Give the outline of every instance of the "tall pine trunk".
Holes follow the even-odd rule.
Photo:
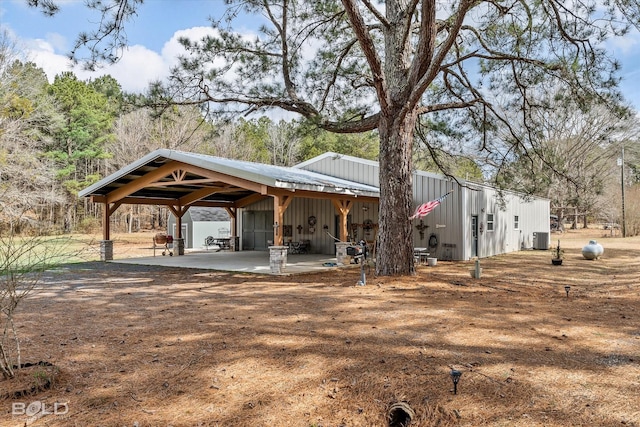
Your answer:
[[[392,114],[383,115],[379,124],[380,140],[379,178],[380,182],[379,237],[376,264],[376,274],[386,276],[415,274],[414,265],[411,221],[409,219],[412,212],[413,198],[412,167],[412,145],[414,128],[417,116],[413,113],[402,117]]]

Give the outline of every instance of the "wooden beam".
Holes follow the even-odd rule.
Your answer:
[[[178,199],[147,198],[126,197],[118,201],[122,204],[154,205],[167,206],[181,205]],[[199,200],[192,203],[188,206],[209,207],[220,207],[222,208],[235,207],[234,202],[218,201],[205,201]],[[95,203],[105,203],[106,199],[102,196],[92,196],[91,201]]]
[[[230,216],[231,218],[231,232],[230,237],[234,238],[238,237],[237,228],[237,210],[238,209],[234,208],[225,207],[225,209]],[[234,248],[237,252],[240,248]]]
[[[207,188],[202,188],[194,191],[189,194],[179,198],[178,200],[180,205],[184,206],[192,204],[194,202],[213,194],[217,193],[219,189],[217,188],[211,188],[205,187]]]
[[[130,195],[144,188],[148,185],[171,174],[176,170],[180,168],[181,163],[174,161],[170,161],[162,166],[149,172],[142,176],[112,191],[105,196],[107,203],[112,203],[120,200],[125,197]]]
[[[348,195],[335,193],[317,192],[305,190],[295,190],[295,196],[299,198],[319,199],[328,200],[335,200],[339,201],[344,200],[350,200],[354,202],[357,201],[365,203],[379,203],[379,197]],[[270,190],[272,194],[280,194],[291,193],[293,192],[280,189],[274,189]]]
[[[223,208],[225,209],[232,219],[233,220],[235,220],[237,215],[237,209],[235,208],[227,207]]]
[[[217,172],[191,165],[183,164],[183,168],[187,171],[207,178],[233,185],[245,189],[257,192],[263,192],[265,185],[248,180]],[[187,180],[182,182],[183,184],[190,182]]]
[[[179,205],[168,205],[169,210],[171,211],[176,218],[181,218],[187,211],[189,207],[189,206],[184,207]]]
[[[269,196],[267,196],[260,194],[254,193],[235,202],[235,207],[240,208],[245,207],[249,205],[264,199]]]
[[[177,238],[182,238],[182,227],[181,229],[182,221],[182,217],[185,215],[189,208],[189,206],[181,206],[177,205],[175,206],[169,205],[168,208],[172,212],[176,219],[176,226]]]

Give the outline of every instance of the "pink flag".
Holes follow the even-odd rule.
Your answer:
[[[430,213],[433,209],[439,205],[453,190],[452,190],[437,199],[430,201],[419,206],[417,208],[413,215],[408,219],[412,220],[416,218],[423,217]]]

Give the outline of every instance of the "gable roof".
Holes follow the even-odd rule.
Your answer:
[[[171,204],[182,199],[191,203],[179,203],[195,206],[231,206],[252,195],[259,194],[265,196],[279,191],[290,192],[302,191],[356,197],[379,197],[379,191],[376,187],[297,168],[276,166],[166,149],[159,149],[130,164],[78,193],[80,197],[92,197],[96,202],[109,203],[117,202],[145,204]]]

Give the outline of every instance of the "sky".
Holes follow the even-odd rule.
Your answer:
[[[91,12],[81,0],[58,0],[62,10],[53,17],[46,17],[37,9],[28,7],[25,0],[0,0],[0,27],[11,35],[17,43],[17,47],[25,53],[26,59],[34,62],[44,70],[51,82],[56,74],[71,70],[82,80],[109,74],[119,81],[126,92],[143,92],[150,82],[167,76],[171,67],[176,64],[176,57],[182,50],[177,41],[178,37],[187,36],[198,38],[210,30],[210,24],[206,17],[212,15],[219,17],[224,11],[224,2],[220,0],[146,0],[139,9],[138,16],[126,24],[126,33],[129,46],[118,63],[112,66],[104,67],[92,73],[82,70],[80,65],[73,69],[66,55],[72,48],[78,34],[82,31],[90,32],[96,28],[99,21],[99,14]]]
[[[99,15],[90,13],[82,0],[58,0],[62,10],[54,17],[45,17],[39,10],[26,6],[27,0],[0,0],[0,30],[6,31],[16,40],[18,48],[25,53],[26,59],[34,62],[45,71],[50,81],[61,72],[71,70],[82,80],[109,74],[115,78],[126,92],[143,92],[150,82],[167,77],[171,67],[176,64],[176,57],[182,50],[177,41],[178,37],[185,36],[197,39],[211,30],[207,17],[219,17],[223,14],[225,6],[223,0],[145,0],[136,17],[125,25],[129,46],[118,63],[112,66],[102,68],[92,73],[82,70],[80,66],[72,69],[66,54],[70,51],[79,32],[96,29]],[[636,110],[640,112],[640,34],[634,30],[628,36],[608,42],[606,49],[621,62],[621,90],[625,97]],[[238,30],[248,33],[255,33],[255,21],[241,21]]]

